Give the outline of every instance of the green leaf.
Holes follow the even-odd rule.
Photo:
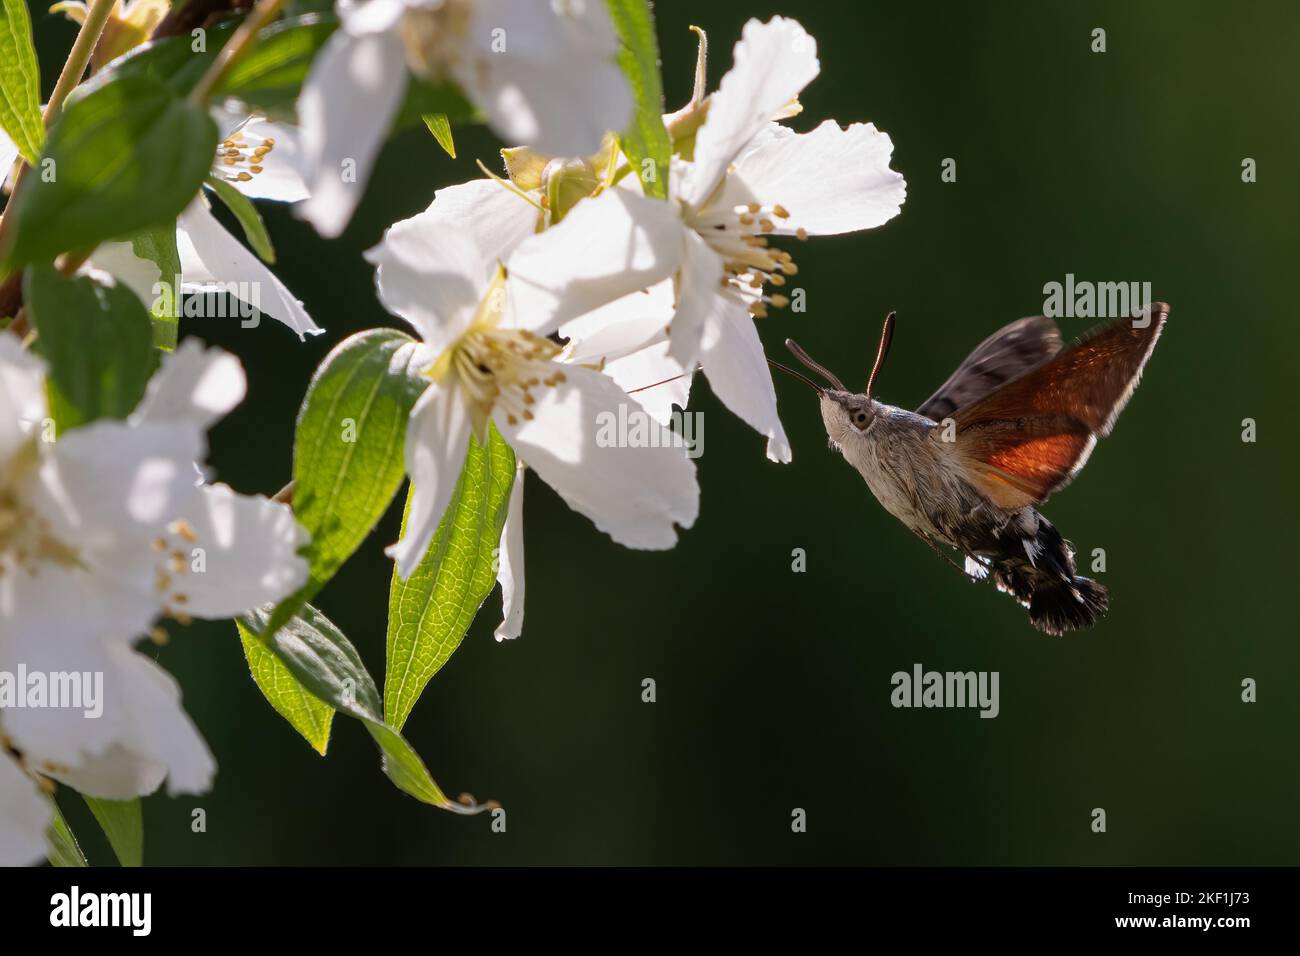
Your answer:
[[[308,15],[279,22],[262,31],[254,48],[235,65],[220,88],[220,94],[237,98],[274,119],[294,120],[296,113],[296,102],[302,85],[317,54],[337,27],[337,19],[331,15]]]
[[[134,294],[124,286],[105,287],[87,277],[68,278],[47,264],[29,267],[24,280],[24,297],[34,326],[39,335],[37,348],[50,365],[47,387],[51,411],[60,432],[102,418],[126,418],[143,396],[153,365],[152,334],[149,315]]]
[[[287,17],[263,29],[252,49],[238,60],[215,94],[220,100],[231,96],[244,102],[252,112],[261,112],[273,119],[294,120],[296,96],[316,54],[337,27],[337,18],[331,13]],[[237,19],[230,19],[205,28],[204,49],[195,51],[193,38],[187,33],[146,43],[113,60],[74,91],[72,101],[124,75],[144,75],[169,85],[180,97],[189,94],[241,22]]]
[[[268,634],[269,616],[265,609],[255,610],[236,620],[241,629],[272,652],[306,691],[332,707],[360,720],[382,721],[378,690],[354,646],[319,610],[308,604],[288,622],[273,634]]]
[[[366,720],[366,726],[375,742],[379,745],[384,757],[383,770],[397,788],[426,804],[460,813],[471,813],[490,808],[496,804],[475,805],[472,798],[463,795],[459,802],[450,800],[439,787],[416,751],[396,730],[381,722]]]
[[[250,672],[256,684],[272,707],[323,757],[328,748],[334,709],[306,690],[267,645],[241,625],[240,635]]]
[[[159,269],[159,283],[165,291],[160,295],[150,309],[154,346],[169,351],[174,349],[177,343],[181,295],[181,265],[176,235],[175,222],[139,233],[131,238],[133,252],[137,257],[154,263]]]
[[[88,863],[54,798],[48,799],[54,815],[45,835],[47,846],[47,857],[52,866],[61,868],[74,867],[87,867]]]
[[[304,605],[302,611],[264,640],[270,615],[264,610],[253,612],[237,621],[242,636],[263,642],[306,690],[339,711],[361,720],[382,751],[384,772],[400,790],[430,805],[460,813],[475,813],[496,806],[491,802],[480,805],[464,795],[459,801],[451,801],[438,786],[418,755],[396,730],[384,723],[380,715],[381,704],[377,688],[354,647],[332,622],[311,605]]]
[[[390,588],[385,693],[385,719],[400,730],[427,684],[457,648],[485,599],[496,583],[495,559],[515,474],[515,455],[492,426],[486,451],[472,436],[464,468],[427,554],[405,582],[394,570]]]
[[[39,157],[44,141],[45,131],[40,104],[40,73],[32,37],[31,24],[25,0],[0,0],[0,125],[17,147],[24,160],[34,165]]]
[[[456,155],[455,145],[448,117],[445,113],[428,113],[422,117],[426,126],[447,154],[454,159]]]
[[[234,215],[241,226],[250,245],[259,257],[268,264],[275,264],[275,253],[270,238],[260,214],[250,199],[228,182],[209,175],[207,182],[216,194]]]
[[[8,256],[13,265],[50,259],[67,250],[92,248],[101,242],[172,222],[197,193],[214,160],[219,132],[204,108],[180,98],[163,82],[144,76],[124,76],[67,107],[51,132],[39,170],[34,169],[14,207],[16,241]]]
[[[72,105],[125,77],[141,77],[167,85],[177,96],[184,97],[195,87],[238,25],[238,20],[228,20],[205,28],[202,50],[195,50],[195,39],[188,33],[151,41],[136,47],[111,61],[76,88],[69,97],[67,106]]]
[[[372,329],[347,338],[328,355],[312,379],[300,411],[295,434],[293,507],[296,518],[312,536],[307,556],[310,564],[309,581],[300,591],[281,602],[270,619],[272,630],[284,623],[327,582],[367,536],[391,502],[406,472],[403,454],[407,418],[414,403],[429,381],[411,373],[410,366],[418,345],[409,336],[393,329]]]
[[[143,862],[143,818],[141,801],[137,799],[119,801],[109,800],[83,795],[83,798],[106,835],[122,867],[140,867]]]
[[[635,100],[635,111],[632,126],[621,135],[622,147],[634,169],[641,177],[646,194],[663,199],[667,197],[668,177],[672,152],[672,144],[663,121],[663,99],[658,51],[654,20],[648,0],[606,0],[613,21],[623,43],[619,56],[619,64],[629,81]],[[644,162],[651,159],[653,175],[647,176]]]

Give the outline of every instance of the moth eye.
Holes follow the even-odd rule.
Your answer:
[[[869,420],[868,414],[863,410],[858,410],[853,412],[851,417],[854,425],[860,429],[864,428],[867,424]]]

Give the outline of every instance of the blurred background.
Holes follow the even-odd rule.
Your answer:
[[[1077,482],[1043,509],[1081,553],[1104,547],[1113,610],[1092,632],[1053,640],[1032,630],[1022,609],[990,587],[965,583],[874,502],[860,477],[828,448],[812,396],[793,380],[776,381],[795,461],[783,467],[764,460],[762,439],[724,410],[698,378],[690,408],[705,415],[701,517],[672,553],[634,553],[614,545],[530,474],[526,500],[528,608],[523,638],[498,645],[499,594],[493,593],[457,654],[431,683],[405,730],[444,789],[503,801],[508,831],[432,809],[398,792],[380,772],[377,750],[356,722],[337,718],[328,758],[321,759],[270,708],[251,681],[232,625],[196,623],[158,652],[220,764],[213,793],[145,801],[148,864],[1300,864],[1295,543],[1300,536],[1294,396],[1297,371],[1297,297],[1300,9],[1293,3],[787,3],[660,0],[656,7],[669,109],[689,99],[698,23],[711,38],[710,87],[717,87],[746,18],[796,15],[818,41],[823,74],[802,95],[801,131],[826,119],[873,122],[891,135],[909,193],[901,215],[874,232],[807,242],[798,252],[808,311],[775,311],[760,327],[770,355],[791,335],[849,382],[865,382],[882,315],[897,309],[900,325],[878,395],[906,408],[920,404],[982,337],[1013,318],[1041,312],[1046,281],[1148,281],[1173,314],[1134,400]],[[329,333],[303,344],[273,321],[251,331],[210,319],[181,329],[238,352],[250,375],[248,400],[213,432],[212,465],[239,491],[273,493],[289,478],[294,417],[312,371],[331,347],[356,330],[389,324],[361,255],[390,223],[425,209],[437,187],[477,177],[476,157],[497,168],[497,143],[484,128],[456,128],[459,159],[450,160],[423,128],[405,132],[384,152],[361,211],[340,241],[323,242],[285,209],[262,207],[279,255],[278,273]],[[395,508],[317,602],[381,676]],[[892,709],[890,675],[919,663],[927,669],[1000,671],[1001,712]],[[40,8],[32,10],[49,89],[75,29]],[[111,859],[82,806],[63,801],[93,860]],[[207,809],[208,833],[190,832],[192,808]],[[1242,703],[1241,682],[1258,681],[1258,703]],[[807,811],[807,833],[791,833],[793,808]],[[1257,160],[1258,182],[1242,183],[1243,158]],[[1258,442],[1242,443],[1245,417],[1258,421]],[[957,160],[957,182],[940,181],[943,159]],[[1107,811],[1107,833],[1089,829],[1095,807]],[[644,678],[657,681],[657,703],[641,702]],[[1089,50],[1096,27],[1106,30],[1106,53]],[[807,572],[792,572],[794,548],[806,550]],[[1069,338],[1093,321],[1064,319]]]

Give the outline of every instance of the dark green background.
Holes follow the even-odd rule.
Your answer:
[[[496,594],[410,718],[409,735],[444,788],[504,802],[509,832],[423,806],[392,788],[363,729],[339,717],[329,758],[319,759],[269,707],[249,679],[232,626],[196,624],[159,653],[220,763],[212,794],[146,801],[148,863],[495,864],[1298,864],[1297,792],[1296,499],[1297,240],[1300,7],[1277,3],[660,3],[657,10],[670,108],[689,97],[696,22],[710,32],[715,86],[746,17],[795,14],[818,40],[822,69],[795,127],[869,119],[892,135],[909,194],[900,216],[875,232],[809,242],[797,251],[809,311],[773,313],[760,329],[772,355],[790,334],[851,382],[865,379],[881,315],[898,310],[899,332],[878,392],[896,405],[919,404],[978,340],[1009,319],[1041,311],[1043,283],[1065,278],[1148,281],[1173,314],[1135,400],[1078,481],[1044,510],[1084,555],[1105,547],[1113,610],[1093,632],[1055,640],[1036,633],[1009,598],[962,581],[875,504],[860,478],[827,447],[812,397],[794,381],[777,382],[794,464],[767,463],[760,438],[719,407],[700,378],[691,406],[706,416],[701,518],[672,553],[635,553],[617,547],[530,475],[527,502],[527,623],[522,640],[495,644]],[[474,158],[494,164],[497,144],[484,129],[456,129],[460,159],[449,161],[423,129],[404,133],[383,155],[363,209],[342,239],[325,243],[283,209],[266,211],[284,278],[329,333],[304,345],[271,321],[251,332],[209,321],[184,328],[238,352],[250,375],[249,399],[213,433],[217,474],[242,491],[274,492],[289,476],[293,418],[313,366],[348,333],[387,322],[361,255],[390,223],[425,208],[436,187],[475,177]],[[393,512],[318,601],[381,675]],[[981,721],[975,711],[891,709],[889,675],[918,661],[928,668],[1001,671],[1001,717]],[[55,72],[72,30],[35,12],[46,74]],[[190,833],[192,807],[207,808],[208,833]],[[1258,680],[1259,703],[1240,702],[1242,678]],[[1108,833],[1090,832],[1091,808],[1107,809]],[[1259,182],[1241,183],[1242,157],[1257,159]],[[940,182],[942,158],[957,158],[958,182]],[[808,810],[808,833],[791,833],[793,807]],[[1107,30],[1107,53],[1089,52],[1092,28]],[[791,573],[791,549],[807,549],[807,573]],[[1258,443],[1241,442],[1241,420],[1258,420]],[[657,680],[658,703],[640,702],[644,677]],[[1084,331],[1088,320],[1064,320],[1067,336]]]

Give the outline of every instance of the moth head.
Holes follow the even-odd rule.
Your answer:
[[[818,392],[823,420],[831,439],[838,442],[856,432],[864,432],[874,419],[880,406],[871,398],[875,382],[891,345],[896,315],[891,312],[885,319],[873,366],[864,393],[851,392],[836,375],[814,359],[792,339],[786,339],[786,346],[804,366],[827,381],[831,387],[821,386],[803,375],[783,366],[778,366],[803,381]]]
[[[864,393],[827,389],[821,394],[820,411],[828,436],[835,445],[843,445],[866,431],[872,423],[880,409],[880,405]]]

